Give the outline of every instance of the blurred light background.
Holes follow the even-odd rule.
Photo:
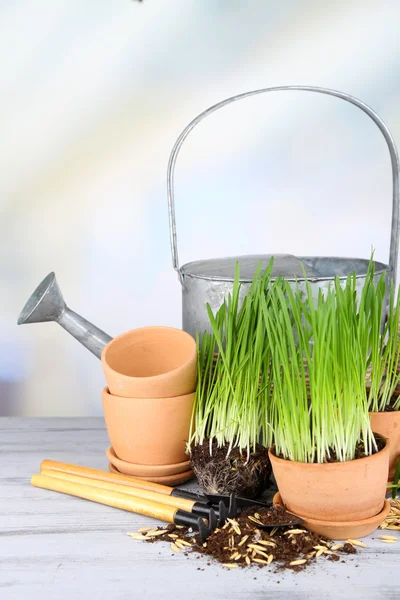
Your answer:
[[[400,3],[396,0],[338,0],[329,3],[312,0],[136,0],[2,0],[0,4],[0,176],[1,243],[0,262],[0,415],[101,415],[101,391],[104,381],[100,362],[55,323],[16,326],[16,319],[27,298],[46,274],[54,269],[69,306],[113,336],[132,328],[153,324],[181,326],[181,288],[171,264],[166,193],[166,167],[173,143],[186,124],[201,111],[226,97],[252,89],[289,84],[317,85],[338,89],[359,97],[378,112],[400,144]],[[284,252],[301,254],[369,257],[374,246],[377,260],[388,261],[391,212],[391,170],[386,143],[375,125],[360,110],[337,99],[311,94],[289,92],[264,95],[235,104],[215,114],[196,128],[184,145],[176,168],[177,222],[181,261],[238,254]]]

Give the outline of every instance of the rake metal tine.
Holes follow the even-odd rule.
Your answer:
[[[218,526],[221,527],[225,524],[226,520],[228,517],[228,511],[226,506],[224,502],[222,500],[219,502],[218,509],[219,518],[218,522]]]
[[[238,512],[238,508],[235,494],[231,494],[230,497],[229,503],[228,516],[229,518],[233,518],[237,516],[239,511]]]
[[[214,510],[212,509],[210,509],[209,519],[208,524],[209,529],[212,531],[217,528],[218,524],[218,519]]]
[[[208,527],[203,519],[200,516],[197,522],[198,530],[201,542],[204,543],[207,539],[211,533],[212,531],[209,526]]]

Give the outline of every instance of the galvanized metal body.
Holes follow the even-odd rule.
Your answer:
[[[223,272],[231,271],[232,275],[228,277],[220,276],[201,276],[197,274],[207,267],[213,266],[211,261],[202,261],[185,264],[182,268],[183,278],[182,288],[183,300],[182,327],[194,337],[197,330],[201,336],[205,330],[211,332],[205,304],[209,303],[214,313],[220,307],[227,295],[232,291],[233,279],[233,270],[237,260],[241,266],[242,282],[240,294],[241,301],[245,296],[249,289],[256,264],[261,260],[264,267],[268,265],[270,255],[261,256],[257,255],[253,257],[245,256],[216,261]],[[300,261],[307,265],[324,269],[325,276],[308,276],[316,301],[319,289],[326,290],[337,273],[344,283],[348,272],[356,270],[357,276],[356,293],[360,293],[364,283],[369,261],[361,259],[328,257],[297,257]],[[376,261],[376,282],[382,273],[388,272],[388,266]],[[288,281],[297,282],[300,288],[305,291],[304,277],[284,276]],[[273,281],[280,273],[276,268],[272,276]],[[250,258],[254,259],[253,265],[249,266]]]
[[[210,331],[206,308],[208,302],[214,311],[219,308],[227,294],[232,291],[234,269],[237,259],[241,266],[242,298],[246,294],[258,263],[260,259],[265,267],[272,255],[243,256],[192,262],[180,267],[178,255],[174,191],[174,174],[177,158],[183,143],[194,127],[210,114],[232,103],[245,98],[269,92],[290,91],[304,91],[325,94],[344,100],[358,107],[372,119],[386,140],[391,160],[393,189],[392,202],[392,216],[389,259],[389,265],[376,262],[376,278],[385,271],[396,283],[400,226],[399,219],[399,179],[400,167],[396,145],[390,132],[380,117],[366,104],[354,97],[339,91],[310,86],[283,86],[250,91],[224,100],[207,109],[190,122],[179,136],[172,150],[168,164],[167,185],[171,249],[173,266],[177,272],[182,286],[182,325],[184,330],[194,336],[197,330],[200,335],[205,331]],[[316,297],[320,288],[325,289],[337,274],[344,283],[349,272],[357,271],[358,290],[362,290],[369,261],[367,258],[316,257],[290,257],[287,269],[285,260],[277,261],[273,275],[281,274],[288,280],[304,285],[304,276],[295,261],[304,263],[308,277]],[[278,271],[283,264],[283,272]]]

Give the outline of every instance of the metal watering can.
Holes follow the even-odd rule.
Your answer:
[[[239,260],[242,286],[241,291],[242,297],[247,293],[257,265],[261,260],[263,267],[267,266],[271,255],[257,255],[205,260],[192,262],[179,267],[175,212],[174,187],[174,174],[177,158],[183,143],[195,126],[212,113],[232,103],[255,95],[277,91],[298,91],[315,92],[339,98],[357,106],[373,120],[386,140],[391,158],[393,183],[392,214],[389,265],[375,261],[376,281],[384,271],[396,282],[399,239],[399,175],[400,167],[396,145],[390,132],[379,116],[368,106],[356,98],[341,92],[320,87],[306,86],[280,86],[246,92],[221,101],[200,114],[188,124],[175,142],[169,159],[167,177],[170,237],[173,267],[177,271],[182,287],[182,321],[183,329],[194,336],[197,330],[201,336],[204,331],[211,331],[205,303],[209,303],[214,312],[220,307],[228,293],[232,292],[235,263]],[[357,288],[359,294],[364,285],[369,259],[332,257],[279,255],[275,255],[273,278],[281,275],[295,285],[296,281],[304,285],[303,264],[316,298],[320,288],[326,289],[337,274],[344,283],[349,272],[356,271],[358,283]]]

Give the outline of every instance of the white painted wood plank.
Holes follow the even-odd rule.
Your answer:
[[[267,569],[236,570],[228,571],[217,565],[207,566],[207,559],[174,555],[168,545],[139,543],[126,536],[127,532],[156,522],[150,519],[63,495],[30,487],[30,476],[39,470],[41,460],[48,458],[106,469],[107,461],[104,454],[108,442],[103,420],[99,418],[51,419],[26,419],[0,418],[0,600],[45,599],[70,599],[76,595],[89,600],[149,598],[202,600],[239,599],[270,599],[311,600],[337,598],[399,600],[398,576],[400,544],[386,545],[376,539],[379,532],[366,539],[367,548],[354,557],[346,557],[345,563],[322,561],[303,573],[273,572]]]

